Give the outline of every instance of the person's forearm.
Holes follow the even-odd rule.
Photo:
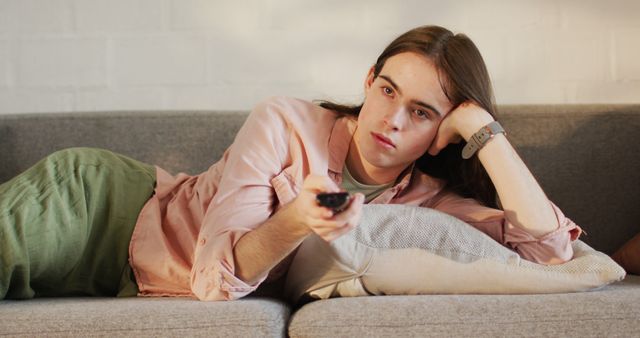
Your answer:
[[[524,229],[535,237],[539,237],[557,229],[558,225],[556,217],[547,197],[540,186],[504,134],[497,134],[490,140],[476,154],[490,177],[496,189],[506,217],[511,223]],[[461,131],[461,135],[465,140],[469,140],[471,135],[493,119],[480,122],[467,130]]]
[[[513,224],[526,230],[536,238],[557,229],[558,225],[556,217],[547,197],[540,186],[504,134],[498,134],[483,147],[478,153],[479,158],[495,186],[507,219]]]
[[[282,219],[276,214],[254,230],[247,233],[241,237],[234,247],[235,276],[239,278],[250,285],[255,284],[260,276],[269,271],[288,255],[310,234],[310,230],[301,228],[291,224]]]

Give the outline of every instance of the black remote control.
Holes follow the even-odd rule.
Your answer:
[[[337,193],[323,193],[317,194],[316,199],[320,205],[332,209],[336,214],[342,211],[348,206],[351,199],[351,195],[347,192],[339,192]]]

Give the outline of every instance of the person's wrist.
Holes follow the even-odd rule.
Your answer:
[[[311,234],[312,230],[302,222],[297,221],[297,216],[290,214],[296,212],[295,202],[291,202],[283,207],[272,216],[270,220],[286,230],[286,232],[294,237],[299,238],[303,238]]]
[[[470,140],[472,136],[482,128],[495,120],[488,112],[481,108],[477,107],[477,109],[474,109],[473,114],[470,114],[462,118],[462,120],[458,128],[460,135],[466,143]]]

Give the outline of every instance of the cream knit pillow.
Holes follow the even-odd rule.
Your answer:
[[[521,259],[519,255],[468,224],[452,216],[433,209],[400,205],[365,205],[361,222],[353,231],[329,243],[314,235],[307,238],[298,249],[288,273],[285,288],[288,297],[295,302],[303,296],[323,299],[331,297],[346,296],[420,294],[496,294],[557,293],[583,291],[601,287],[624,278],[626,272],[608,256],[593,249],[580,240],[573,241],[574,257],[571,261],[558,265],[545,266]]]

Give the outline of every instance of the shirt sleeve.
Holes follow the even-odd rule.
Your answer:
[[[277,103],[269,99],[260,103],[254,108],[237,134],[233,143],[224,155],[225,162],[217,192],[208,206],[204,215],[195,250],[193,267],[191,273],[191,288],[194,295],[201,300],[233,300],[244,296],[255,290],[267,277],[268,271],[255,284],[249,285],[235,276],[235,266],[233,248],[244,234],[256,228],[270,217],[274,209],[275,194],[270,180],[281,171],[288,155],[288,140],[290,132],[286,122],[279,110]]]
[[[519,227],[514,225],[506,218],[503,210],[486,207],[473,198],[464,198],[452,192],[448,192],[431,205],[426,206],[449,214],[473,226],[507,247],[517,252],[523,259],[545,265],[561,264],[573,259],[573,249],[570,242],[578,239],[582,232],[581,228],[567,217],[563,213],[553,202],[549,202],[556,216],[558,227],[549,233],[536,237]]]

